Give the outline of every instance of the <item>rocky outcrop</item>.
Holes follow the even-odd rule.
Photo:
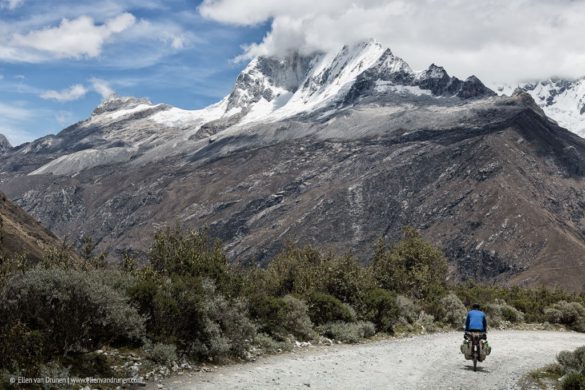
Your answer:
[[[6,152],[12,148],[11,144],[10,143],[6,137],[4,135],[0,134],[0,154],[2,154]]]

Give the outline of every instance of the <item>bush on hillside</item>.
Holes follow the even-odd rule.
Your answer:
[[[157,232],[149,253],[150,263],[154,271],[160,274],[170,276],[198,277],[211,279],[222,293],[230,296],[239,294],[240,282],[229,264],[220,242],[211,238],[206,230],[185,232],[177,227],[173,229],[168,228]]]
[[[30,331],[42,333],[43,349],[47,354],[56,354],[65,355],[70,352],[76,352],[98,347],[102,344],[118,341],[139,341],[144,334],[144,320],[124,295],[104,283],[92,273],[85,273],[73,270],[53,269],[34,269],[23,274],[15,274],[8,278],[0,293],[0,317],[6,325],[13,326],[20,323]]]
[[[488,318],[488,325],[496,326],[500,325],[505,321],[512,323],[519,323],[524,322],[524,314],[515,308],[507,304],[504,300],[500,299],[496,299],[495,302],[485,305],[485,311]]]
[[[467,310],[461,300],[453,293],[449,293],[448,295],[439,300],[437,307],[435,311],[438,320],[442,322],[453,326],[457,328],[463,327],[466,318]]]
[[[324,262],[323,256],[320,252],[310,247],[300,248],[289,245],[270,262],[265,271],[258,271],[254,272],[255,280],[248,280],[255,285],[249,288],[258,294],[262,293],[274,296],[283,296],[291,294],[298,295],[302,295],[307,294],[313,291],[319,291],[323,290],[324,275],[321,273],[324,269],[320,266]]]
[[[251,317],[258,325],[258,331],[279,339],[281,339],[285,336],[287,332],[283,325],[284,319],[285,304],[282,298],[265,295],[257,295],[250,298],[249,303],[249,312]]]
[[[361,339],[370,337],[375,334],[375,325],[370,322],[359,321],[351,323],[343,322],[331,322],[323,325],[318,328],[319,332],[324,336],[335,340],[347,343],[358,343]]]
[[[581,389],[585,388],[585,347],[580,347],[572,352],[570,351],[562,351],[557,356],[557,360],[561,368],[561,373],[564,374],[561,384],[561,388],[564,390]]]
[[[326,293],[340,300],[357,308],[361,305],[364,298],[364,292],[370,290],[376,286],[376,282],[371,273],[370,269],[361,265],[354,256],[347,255],[340,257],[326,257],[321,265],[322,270],[320,273],[323,277],[323,283],[322,292]]]
[[[547,321],[544,311],[544,309],[560,301],[575,302],[583,303],[583,296],[578,296],[559,289],[537,288],[532,288],[516,287],[508,288],[501,286],[487,285],[474,282],[467,282],[453,286],[455,292],[462,300],[467,307],[474,303],[478,303],[484,306],[498,299],[504,300],[511,306],[524,313],[526,321],[534,323]]]
[[[398,323],[400,314],[399,307],[397,303],[397,297],[389,291],[382,289],[375,289],[367,291],[364,295],[364,299],[363,303],[364,311],[364,318],[374,323],[378,331],[380,331],[392,333],[394,326]]]
[[[0,367],[11,370],[23,370],[28,374],[32,375],[37,373],[37,368],[48,358],[49,354],[44,347],[44,336],[42,332],[37,330],[32,330],[24,324],[20,322],[9,324],[4,324],[0,329]]]
[[[278,341],[268,335],[264,333],[258,333],[255,337],[253,343],[255,346],[260,348],[263,352],[272,353],[276,353],[285,351],[289,351],[293,350],[294,346],[294,340],[290,338],[286,338],[282,341]]]
[[[275,257],[270,263],[265,270],[254,269],[248,272],[247,278],[249,282],[247,288],[251,295],[260,294],[266,294],[274,296],[296,295],[301,296],[309,295],[314,292],[320,292],[333,296],[341,301],[359,307],[363,292],[374,287],[375,283],[369,269],[360,265],[356,258],[348,255],[344,256],[336,256],[331,253],[322,253],[311,247],[294,247],[289,245],[286,249]]]
[[[309,316],[312,322],[317,325],[321,325],[326,323],[339,321],[344,322],[352,322],[356,321],[356,313],[349,305],[345,304],[338,299],[330,295],[318,292],[314,292],[307,297],[309,310]]]
[[[577,372],[570,372],[563,377],[561,383],[561,390],[581,390],[585,389],[585,376]]]
[[[545,316],[548,322],[562,324],[567,326],[579,332],[585,332],[585,307],[581,304],[577,302],[571,302],[561,301],[550,306],[544,310]]]
[[[305,302],[290,295],[288,295],[283,298],[284,306],[284,312],[282,318],[283,325],[286,330],[301,340],[310,340],[315,338],[316,334],[313,329],[313,325],[308,313],[308,307]]]
[[[175,345],[172,344],[156,343],[153,345],[145,346],[145,350],[149,359],[157,363],[167,365],[178,360],[177,349]]]
[[[147,315],[147,329],[149,337],[155,341],[176,344],[180,350],[197,359],[220,359],[230,356],[243,356],[250,345],[255,333],[255,327],[246,315],[246,304],[240,300],[229,300],[217,290],[213,281],[197,277],[185,276],[164,277],[145,270],[134,287],[129,290],[130,295],[142,314]]]
[[[371,265],[373,274],[382,288],[419,299],[434,297],[442,294],[445,289],[448,269],[446,257],[437,248],[426,242],[413,227],[404,228],[403,239],[391,249],[387,249],[381,241],[376,248]]]
[[[396,303],[398,307],[399,322],[405,325],[415,323],[419,317],[420,309],[413,301],[406,297],[399,294],[396,299]]]
[[[259,331],[266,333],[279,340],[283,340],[290,334],[302,340],[311,340],[315,335],[309,315],[307,305],[302,301],[289,295],[282,298],[262,295],[251,298],[249,308],[251,317],[258,323]]]

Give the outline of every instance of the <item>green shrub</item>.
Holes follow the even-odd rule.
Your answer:
[[[356,315],[354,310],[350,306],[345,304],[338,299],[330,295],[318,292],[314,292],[308,296],[309,314],[310,318],[314,324],[321,325],[330,322],[340,321],[345,322],[354,322],[356,319]]]
[[[496,299],[495,302],[485,305],[485,311],[488,317],[488,324],[497,325],[495,326],[502,324],[503,321],[507,321],[513,323],[520,323],[524,321],[524,314],[515,308],[509,305],[502,299]]]
[[[151,272],[145,271],[140,277],[135,286],[128,291],[130,295],[139,308],[140,312],[148,317],[147,328],[149,336],[153,340],[177,345],[180,350],[197,359],[221,359],[231,356],[244,356],[255,334],[255,327],[246,315],[246,304],[242,300],[236,299],[229,300],[217,290],[212,280],[189,276],[164,277]]]
[[[423,311],[421,311],[416,321],[415,320],[414,328],[419,330],[423,332],[432,332],[436,330],[437,328],[434,316]]]
[[[364,305],[364,318],[374,323],[379,331],[389,332],[389,333],[393,332],[393,327],[398,323],[400,314],[396,296],[388,291],[383,289],[374,289],[366,292],[364,298],[363,307]]]
[[[323,277],[323,281],[322,292],[326,293],[338,299],[343,302],[357,307],[362,304],[364,291],[370,290],[376,286],[376,282],[371,274],[371,270],[361,265],[355,257],[347,255],[342,257],[324,257],[321,266],[322,270],[320,273]]]
[[[265,352],[271,353],[275,353],[285,351],[290,351],[293,349],[293,345],[292,340],[287,338],[281,341],[274,340],[273,338],[266,334],[262,333],[258,333],[254,339],[254,345],[260,348]]]
[[[420,308],[411,300],[405,296],[399,295],[396,300],[396,303],[398,307],[399,318],[399,322],[403,324],[412,324],[416,322],[419,317],[420,312]]]
[[[503,300],[513,307],[524,313],[526,321],[535,323],[542,322],[547,320],[544,310],[554,304],[561,301],[576,302],[583,303],[583,296],[578,296],[559,289],[549,289],[544,287],[536,289],[532,288],[516,287],[508,288],[501,286],[487,285],[474,282],[467,282],[453,286],[454,290],[466,306],[470,306],[474,303],[478,303],[484,306],[495,301],[497,298]]]
[[[361,339],[370,337],[375,334],[375,325],[370,322],[359,321],[354,323],[338,322],[332,322],[322,325],[318,329],[323,336],[346,343],[358,343]]]
[[[316,335],[313,329],[313,325],[308,313],[308,307],[305,302],[290,295],[288,295],[283,298],[284,306],[284,312],[282,316],[283,324],[284,328],[299,339],[304,340],[309,340],[314,339]]]
[[[176,346],[172,344],[156,343],[146,350],[147,352],[147,357],[151,360],[157,363],[167,365],[178,360],[177,351]]]
[[[569,372],[567,371],[574,370],[579,371],[583,368],[582,365],[583,364],[576,354],[570,351],[561,351],[557,356],[557,360],[563,369],[564,372]]]
[[[258,323],[259,328],[258,330],[274,337],[281,339],[285,336],[286,330],[283,325],[284,321],[285,304],[282,298],[270,296],[259,295],[251,298],[249,302],[249,311],[251,318]]]
[[[94,280],[113,289],[121,294],[126,295],[131,288],[136,285],[137,279],[134,275],[130,273],[112,269],[103,269],[99,270],[86,271],[90,275]]]
[[[240,282],[231,269],[220,242],[211,238],[206,230],[185,232],[178,227],[172,229],[168,228],[157,232],[149,253],[150,264],[155,272],[165,275],[171,275],[198,277],[212,279],[221,292],[230,296],[237,295],[241,287]]]
[[[94,348],[102,344],[125,340],[129,341],[138,340],[144,335],[144,320],[130,304],[125,296],[103,283],[92,273],[85,273],[73,270],[53,269],[34,269],[23,274],[15,274],[7,280],[0,293],[0,317],[8,324],[22,324],[32,331],[39,331],[43,336],[43,346],[48,354],[62,354]]]
[[[459,328],[463,327],[466,317],[467,311],[464,305],[460,299],[453,293],[449,293],[448,295],[439,300],[435,313],[436,313],[439,320],[443,322]]]
[[[302,340],[306,340],[313,339],[315,335],[312,323],[308,313],[308,306],[302,301],[289,295],[282,298],[269,296],[256,296],[251,299],[249,309],[251,317],[257,321],[261,332],[264,332],[282,341],[287,335],[291,334]]]
[[[322,254],[318,251],[310,247],[300,248],[289,245],[271,261],[263,275],[263,284],[265,289],[265,293],[276,296],[282,296],[290,294],[302,295],[323,289],[324,276],[322,273],[323,269],[322,264],[324,261]]]
[[[557,356],[557,360],[561,368],[561,372],[564,376],[561,385],[562,389],[585,389],[585,346],[578,348],[572,352],[568,351],[562,351]]]
[[[240,298],[229,300],[216,290],[213,282],[205,279],[203,285],[206,298],[204,302],[204,307],[208,325],[207,332],[211,333],[208,329],[219,329],[220,333],[217,337],[225,339],[227,343],[228,348],[225,352],[221,352],[217,354],[212,353],[211,356],[216,356],[227,357],[231,356],[244,357],[251,344],[256,333],[256,328],[247,315],[247,303]],[[209,350],[214,351],[213,347]]]
[[[380,287],[419,299],[430,298],[442,294],[445,289],[448,269],[446,258],[441,251],[424,240],[414,228],[409,227],[404,229],[403,239],[392,248],[388,250],[381,241],[375,249],[371,267]]]
[[[571,372],[566,374],[562,380],[561,385],[561,390],[581,390],[585,389],[585,376],[580,373],[576,372]]]
[[[0,328],[0,367],[12,370],[21,369],[26,370],[27,374],[37,374],[36,368],[48,359],[48,354],[45,350],[44,345],[44,337],[42,332],[37,330],[32,331],[24,324],[20,322],[11,324],[7,324]]]
[[[556,303],[545,309],[544,313],[547,320],[551,323],[555,323],[567,325],[570,328],[579,332],[585,332],[585,307],[581,304],[577,302],[571,302],[561,301]]]
[[[361,266],[357,259],[349,255],[343,256],[336,256],[331,253],[322,253],[311,247],[300,248],[289,245],[286,249],[275,257],[270,263],[265,271],[255,269],[248,272],[248,288],[251,292],[251,295],[266,294],[274,296],[297,295],[309,295],[314,292],[321,292],[335,297],[343,302],[357,306],[361,303],[362,292],[373,287],[375,282],[369,269]]]

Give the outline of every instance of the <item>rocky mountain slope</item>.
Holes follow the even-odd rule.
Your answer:
[[[29,258],[33,260],[39,260],[48,249],[60,247],[60,243],[59,239],[46,229],[18,206],[8,200],[4,194],[0,193],[0,255],[8,256],[24,254]]]
[[[223,240],[231,257],[265,263],[289,240],[344,251],[351,250],[365,261],[379,236],[394,242],[405,225],[414,225],[429,239],[444,248],[450,260],[453,278],[471,278],[521,284],[558,284],[581,291],[585,274],[585,141],[551,121],[525,92],[499,98],[473,76],[462,82],[434,64],[418,73],[382,45],[369,41],[342,48],[341,52],[254,59],[238,78],[233,91],[220,102],[203,110],[187,111],[141,99],[114,97],[100,104],[91,117],[58,133],[6,151],[0,160],[0,188],[53,231],[79,242],[87,234],[114,258],[124,250],[144,251],[157,228],[178,222],[191,227],[209,226],[211,233]]]

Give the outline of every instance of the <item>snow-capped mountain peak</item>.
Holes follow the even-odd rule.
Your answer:
[[[145,98],[128,97],[124,97],[113,94],[106,98],[96,107],[92,113],[92,116],[99,115],[108,112],[112,112],[122,110],[130,110],[135,108],[139,106],[153,106],[152,102]]]
[[[311,64],[313,56],[304,56],[296,54],[282,58],[258,57],[252,60],[246,68],[241,72],[236,81],[234,88],[227,98],[227,111],[236,109],[244,114],[250,110],[252,105],[259,102],[263,99],[267,102],[270,102],[282,95],[289,95],[293,93],[297,90],[304,79]]]
[[[417,73],[417,79],[421,80],[426,79],[442,79],[450,76],[448,74],[446,71],[443,67],[439,66],[438,66],[433,63],[429,67],[429,68],[423,71]]]
[[[402,59],[394,55],[390,49],[386,49],[382,55],[378,60],[377,67],[384,69],[391,73],[403,73],[412,74],[414,73],[411,68],[409,64]]]
[[[283,57],[258,57],[252,60],[239,75],[231,92],[219,102],[201,110],[185,110],[162,104],[153,104],[150,100],[131,97],[112,96],[104,100],[94,111],[89,119],[72,126],[44,144],[33,145],[25,150],[46,150],[66,143],[70,152],[36,170],[32,174],[47,173],[70,174],[78,170],[82,160],[83,168],[132,160],[152,161],[170,154],[182,153],[191,143],[213,137],[218,133],[231,134],[243,131],[252,123],[269,123],[293,117],[306,117],[320,111],[332,113],[366,99],[390,99],[397,94],[402,102],[409,99],[416,103],[419,96],[454,99],[453,104],[465,99],[486,97],[495,94],[474,77],[464,81],[449,76],[443,68],[433,65],[423,72],[415,73],[408,64],[374,39],[343,46],[339,51],[308,54],[292,53]]]
[[[532,96],[537,105],[540,106],[546,115],[558,122],[559,125],[568,129],[584,138],[585,136],[585,77],[577,80],[553,79],[519,84],[516,88],[519,88]],[[496,89],[502,94],[510,95],[514,87],[507,85],[503,85]]]

